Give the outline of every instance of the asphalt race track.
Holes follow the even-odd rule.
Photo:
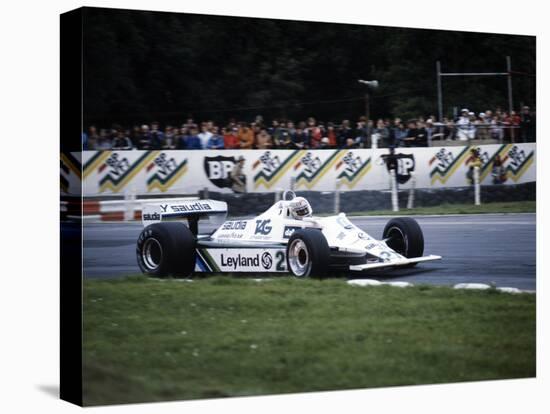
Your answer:
[[[536,290],[536,214],[485,214],[479,215],[435,216],[415,216],[423,230],[425,241],[425,254],[435,254],[443,256],[443,260],[418,264],[416,268],[399,270],[371,272],[360,276],[379,280],[448,285],[453,285],[457,283],[492,283],[498,287],[513,287],[529,290]],[[85,223],[83,229],[84,248],[83,252],[84,278],[116,278],[140,273],[136,263],[135,250],[135,242],[142,228],[141,223]],[[376,238],[381,237],[383,227],[390,218],[374,217],[350,218],[353,222]],[[203,225],[200,230],[204,231],[213,230],[213,226]],[[349,277],[359,277],[353,272]]]

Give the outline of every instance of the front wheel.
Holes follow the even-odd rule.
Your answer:
[[[169,222],[165,223],[158,223],[152,224],[143,229],[138,239],[136,248],[137,262],[142,272],[150,276],[163,277],[171,275],[179,277],[187,277],[193,272],[195,264],[195,249],[196,241],[195,237],[185,224],[177,222]]]
[[[314,277],[321,277],[325,275],[328,269],[330,262],[330,249],[325,237],[320,230],[314,229],[304,229],[302,230],[297,230],[293,233],[288,242],[286,254],[287,262],[287,269],[295,276],[300,278],[313,276]]]
[[[407,217],[391,219],[386,225],[383,232],[383,238],[389,247],[406,258],[422,257],[424,250],[424,240],[422,231],[416,220]]]

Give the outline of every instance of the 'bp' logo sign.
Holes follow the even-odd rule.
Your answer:
[[[397,180],[400,184],[404,184],[409,180],[411,176],[411,172],[413,172],[415,168],[415,160],[413,154],[396,154],[398,158],[397,159]]]
[[[415,160],[413,154],[403,154],[398,153],[394,154],[389,154],[380,156],[385,163],[388,169],[393,169],[393,166],[396,166],[396,178],[398,183],[403,184],[407,182],[411,177],[411,172],[413,172],[415,168]]]
[[[232,170],[236,162],[235,157],[218,156],[214,157],[204,157],[204,169],[206,174],[208,178],[213,184],[219,188],[231,187],[231,183],[228,178],[229,174]]]

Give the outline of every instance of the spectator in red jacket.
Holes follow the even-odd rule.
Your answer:
[[[333,122],[328,122],[327,127],[326,134],[325,134],[329,141],[328,143],[329,147],[334,148],[336,148],[338,143],[337,140],[337,134]]]
[[[507,132],[506,136],[510,139],[510,141],[514,142],[518,141],[520,135],[519,132],[519,127],[521,122],[521,118],[515,111],[511,111],[510,114],[506,114],[504,118],[504,124],[509,127],[506,132]]]
[[[238,128],[234,127],[233,128],[229,127],[227,128],[223,128],[222,131],[224,142],[224,148],[227,149],[236,149],[240,148],[240,145],[238,135]]]
[[[307,121],[307,126],[305,130],[309,137],[309,144],[310,148],[315,148],[319,147],[322,137],[322,133],[321,129],[317,125],[315,118],[309,117]]]

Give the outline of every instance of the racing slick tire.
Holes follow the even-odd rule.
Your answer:
[[[143,229],[138,239],[136,248],[137,260],[139,266],[142,272],[150,276],[161,277],[171,276],[180,277],[186,277],[192,274],[195,266],[195,251],[196,241],[195,237],[190,230],[184,223],[176,222],[169,222],[165,223],[155,223],[150,225]]]
[[[304,229],[297,230],[293,233],[288,242],[286,252],[287,269],[296,277],[302,278],[307,277],[323,277],[326,273],[330,264],[330,249],[326,239],[320,230],[316,229]]]
[[[383,231],[383,239],[387,241],[387,245],[398,253],[408,258],[422,257],[424,250],[424,242],[423,233],[417,221],[411,218],[406,217],[391,219],[386,225]],[[407,266],[410,267],[417,265],[415,263]]]

